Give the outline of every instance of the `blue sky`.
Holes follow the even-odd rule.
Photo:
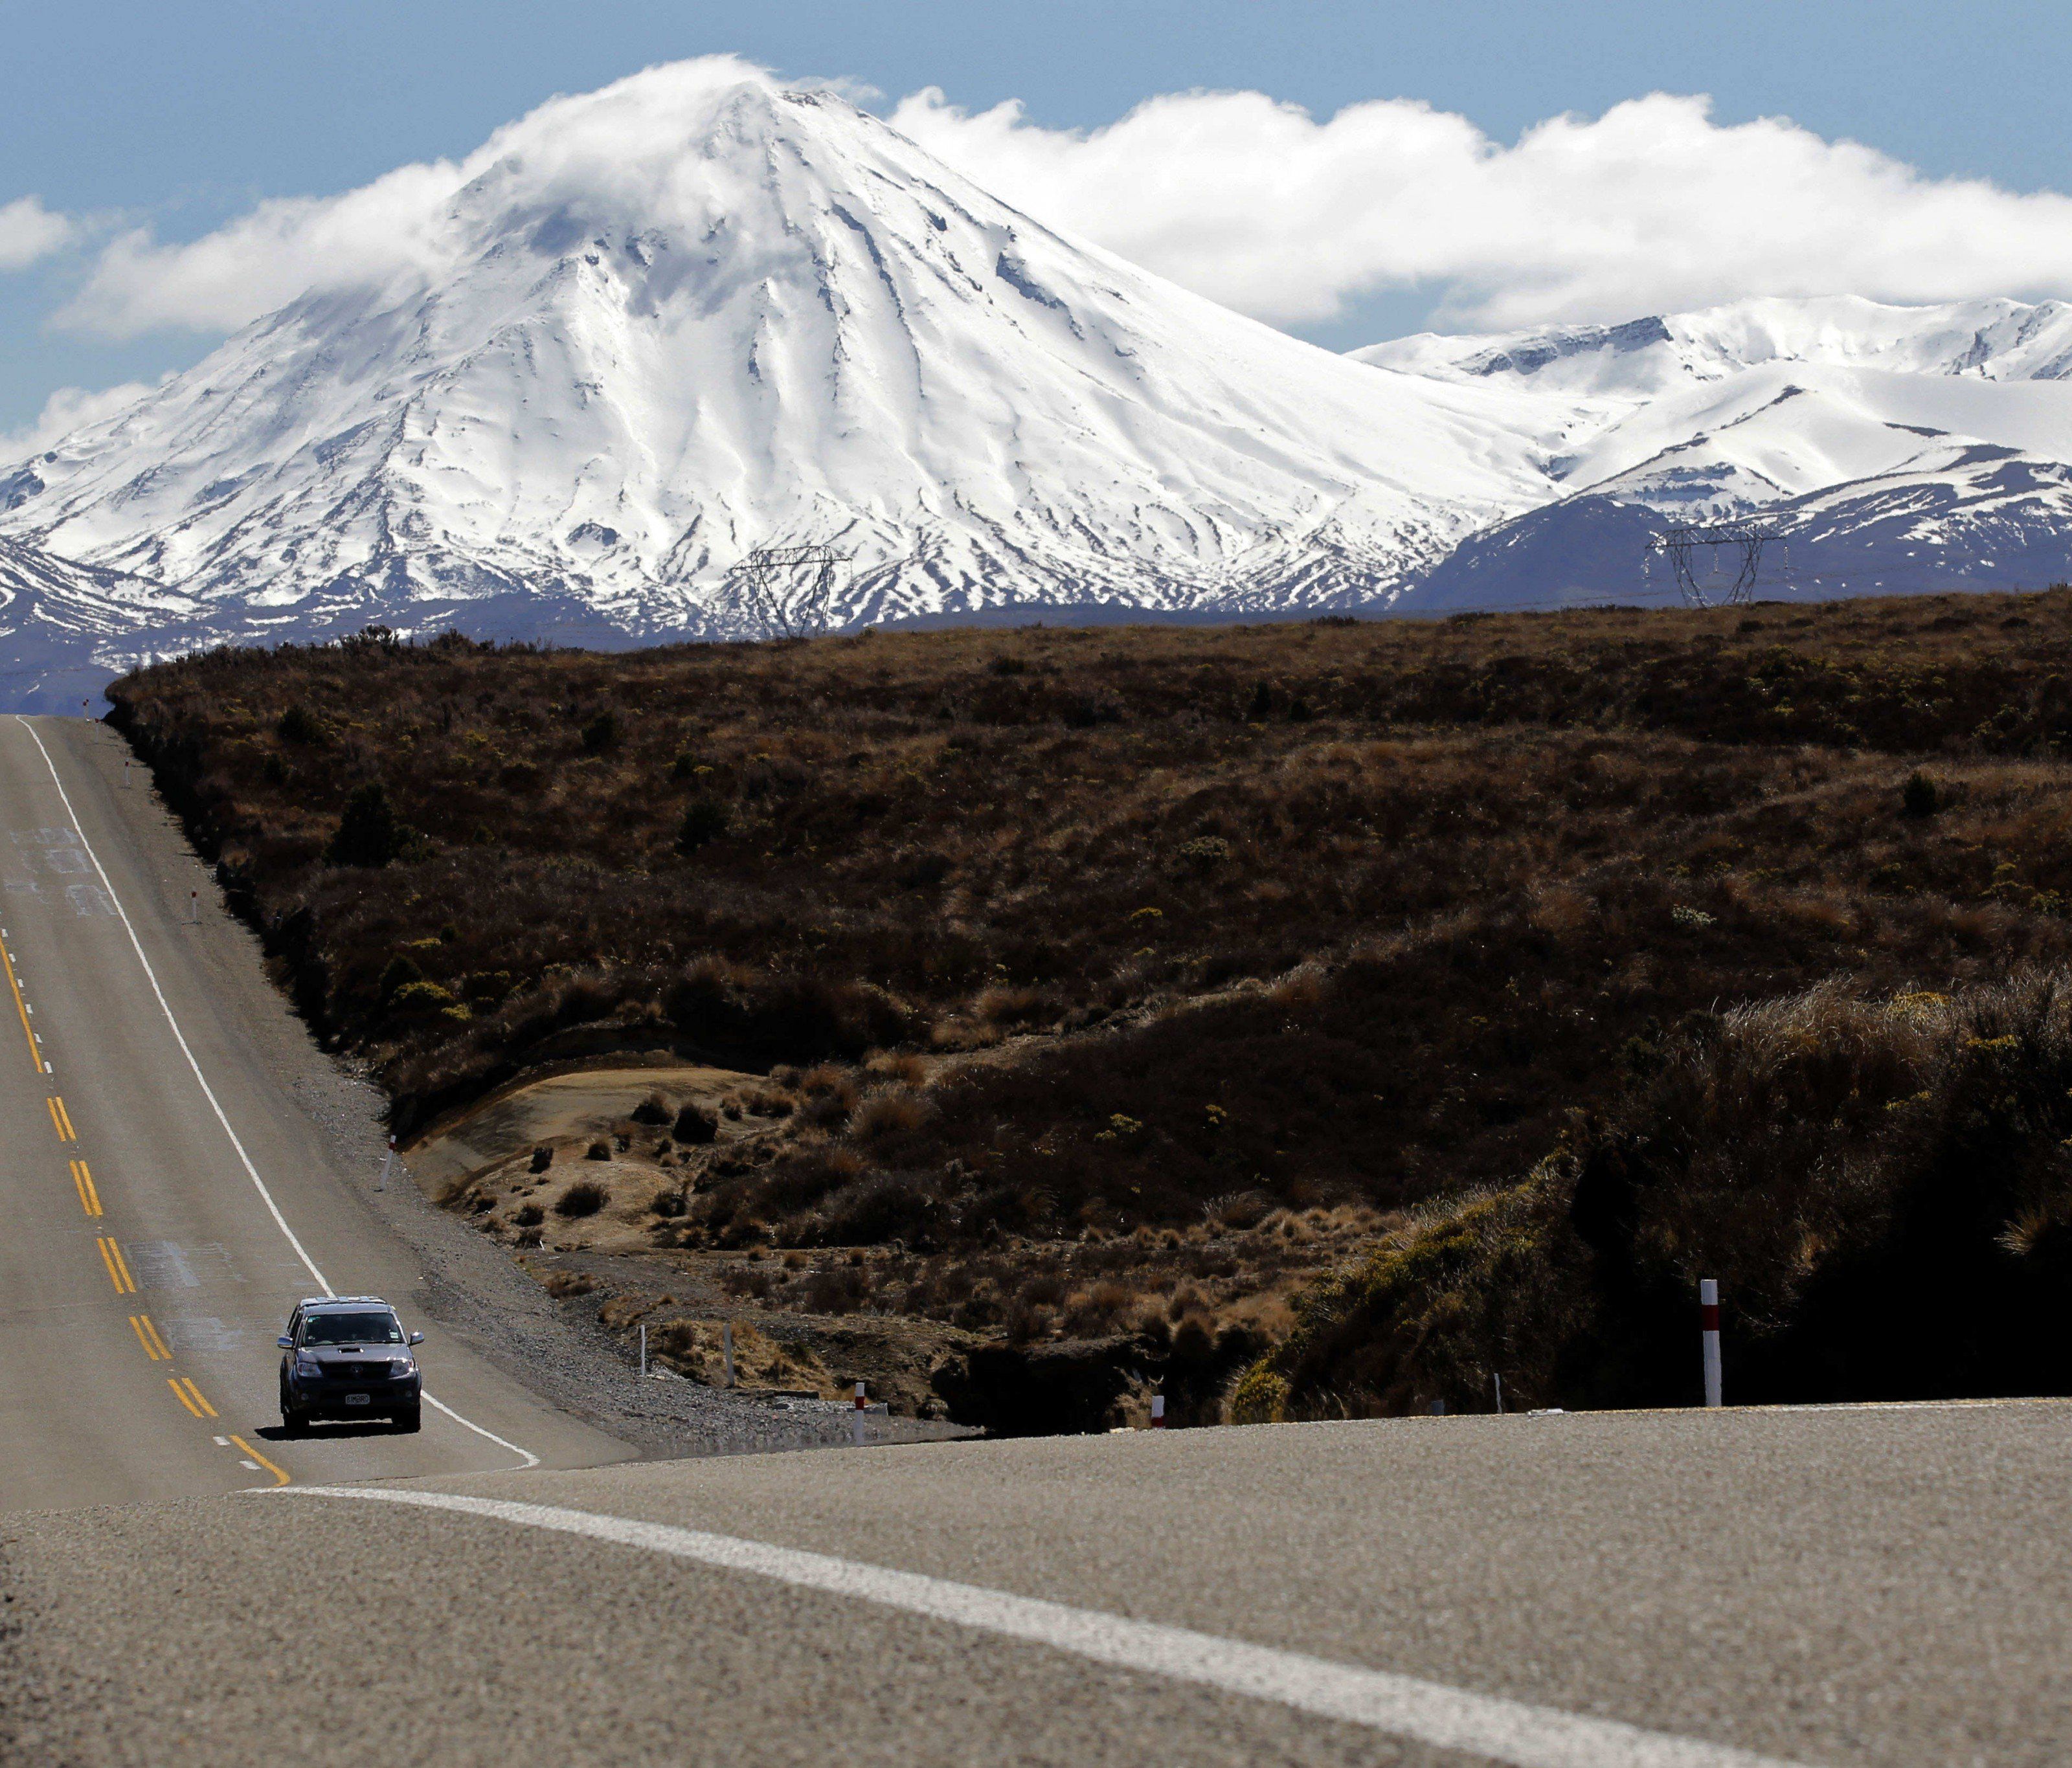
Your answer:
[[[88,273],[96,242],[125,224],[175,243],[207,233],[266,196],[342,192],[407,161],[465,154],[491,131],[557,92],[588,89],[656,62],[729,50],[791,76],[846,76],[878,89],[882,109],[928,85],[964,113],[1019,100],[1028,124],[1049,130],[1099,130],[1147,98],[1198,88],[1254,89],[1325,117],[1365,100],[1411,98],[1463,117],[1499,144],[1563,112],[1589,117],[1651,92],[1710,95],[1716,125],[1786,116],[1816,137],[1866,142],[1929,179],[1984,178],[2013,191],[2072,191],[2072,137],[2062,121],[2072,66],[2072,8],[2061,3],[1597,5],[1462,0],[1446,6],[1149,0],[1120,4],[676,3],[601,0],[590,6],[281,0],[251,3],[23,5],[0,10],[0,205],[34,193],[49,209],[84,218],[80,245],[0,278],[0,433],[27,422],[55,389],[150,377],[201,356],[220,333],[151,327],[121,338],[49,323]],[[1441,286],[1350,287],[1324,314],[1267,304],[1260,315],[1336,348],[1417,327],[1446,293]],[[1234,299],[1210,271],[1206,291]]]

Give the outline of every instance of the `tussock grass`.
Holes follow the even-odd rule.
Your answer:
[[[277,975],[327,1043],[369,1064],[402,1131],[545,1061],[663,1050],[770,1075],[721,1101],[718,1124],[673,1126],[693,1183],[666,1234],[688,1246],[880,1248],[864,1306],[907,1309],[1030,1334],[1133,1330],[1190,1280],[1216,1322],[1346,1249],[1333,1211],[1459,1223],[1452,1259],[1509,1232],[1523,1175],[1580,1146],[1575,1112],[1607,1120],[1749,1004],[1988,990],[2019,968],[2072,968],[2063,854],[2072,844],[2072,591],[1683,615],[1618,611],[1445,622],[907,634],[602,656],[440,642],[216,653],[143,670],[115,685],[117,717],[263,937]],[[1346,1372],[1287,1367],[1288,1404],[1408,1404],[1428,1376]],[[1055,1252],[1064,1293],[1025,1296],[1030,1247]],[[2025,1246],[2048,1236],[2026,1215],[1995,1229]]]

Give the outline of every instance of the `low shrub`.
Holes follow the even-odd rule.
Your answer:
[[[726,804],[706,796],[693,799],[687,806],[679,825],[676,841],[676,850],[685,856],[696,853],[712,842],[726,837],[732,820]]]
[[[712,1143],[717,1137],[718,1120],[710,1113],[696,1104],[686,1104],[676,1114],[670,1133],[676,1142],[689,1145],[700,1145]]]
[[[607,1200],[607,1194],[602,1185],[589,1181],[580,1181],[569,1186],[555,1202],[553,1208],[557,1215],[565,1219],[578,1219],[598,1214]]]

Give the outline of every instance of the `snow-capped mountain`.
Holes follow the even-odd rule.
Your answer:
[[[1530,390],[1441,380],[1353,364],[1227,311],[1009,209],[846,101],[687,66],[655,70],[583,98],[557,101],[491,142],[445,215],[432,266],[373,287],[318,290],[257,323],[146,399],[0,476],[0,528],[60,555],[179,588],[227,634],[317,635],[376,617],[420,629],[454,612],[474,629],[536,630],[545,603],[623,635],[741,631],[738,561],[758,544],[827,542],[856,559],[837,615],[849,620],[1023,602],[1118,602],[1156,609],[1302,604],[1389,594],[1438,561],[1467,532],[1545,499],[1545,460],[1568,402]],[[668,143],[629,164],[627,142]]]
[[[1424,375],[1438,382],[1533,388],[1572,401],[1552,471],[1564,494],[1548,506],[1480,533],[1401,601],[1404,607],[1533,604],[1644,595],[1647,537],[1668,521],[1702,523],[1759,514],[1782,543],[1768,550],[1760,594],[1823,596],[2042,584],[2072,576],[2072,500],[2066,497],[2064,463],[2072,462],[2072,305],[1991,300],[1909,308],[1839,298],[1753,301],[1612,327],[1554,328],[1495,337],[1412,337],[1355,352],[1361,360]]]
[[[1906,309],[1848,298],[1756,301],[1628,323],[1478,337],[1416,336],[1337,357],[1230,312],[1008,208],[842,98],[709,62],[654,69],[591,95],[552,101],[454,167],[412,169],[451,179],[393,260],[316,286],[125,409],[0,469],[0,699],[59,698],[135,660],[209,643],[328,638],[368,623],[607,646],[754,631],[738,566],[753,547],[816,541],[852,556],[832,612],[839,623],[1075,605],[1185,615],[1666,598],[1667,578],[1642,578],[1648,537],[1665,523],[1761,513],[1780,534],[1762,592],[1829,595],[2072,577],[2072,305],[1989,301]]]

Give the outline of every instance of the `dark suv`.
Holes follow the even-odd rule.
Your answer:
[[[420,1429],[421,1379],[412,1348],[423,1341],[423,1333],[405,1333],[393,1308],[377,1297],[323,1297],[298,1302],[278,1343],[283,1351],[279,1378],[280,1409],[285,1433],[295,1436],[317,1418],[352,1419],[377,1416],[390,1419],[403,1432]]]

